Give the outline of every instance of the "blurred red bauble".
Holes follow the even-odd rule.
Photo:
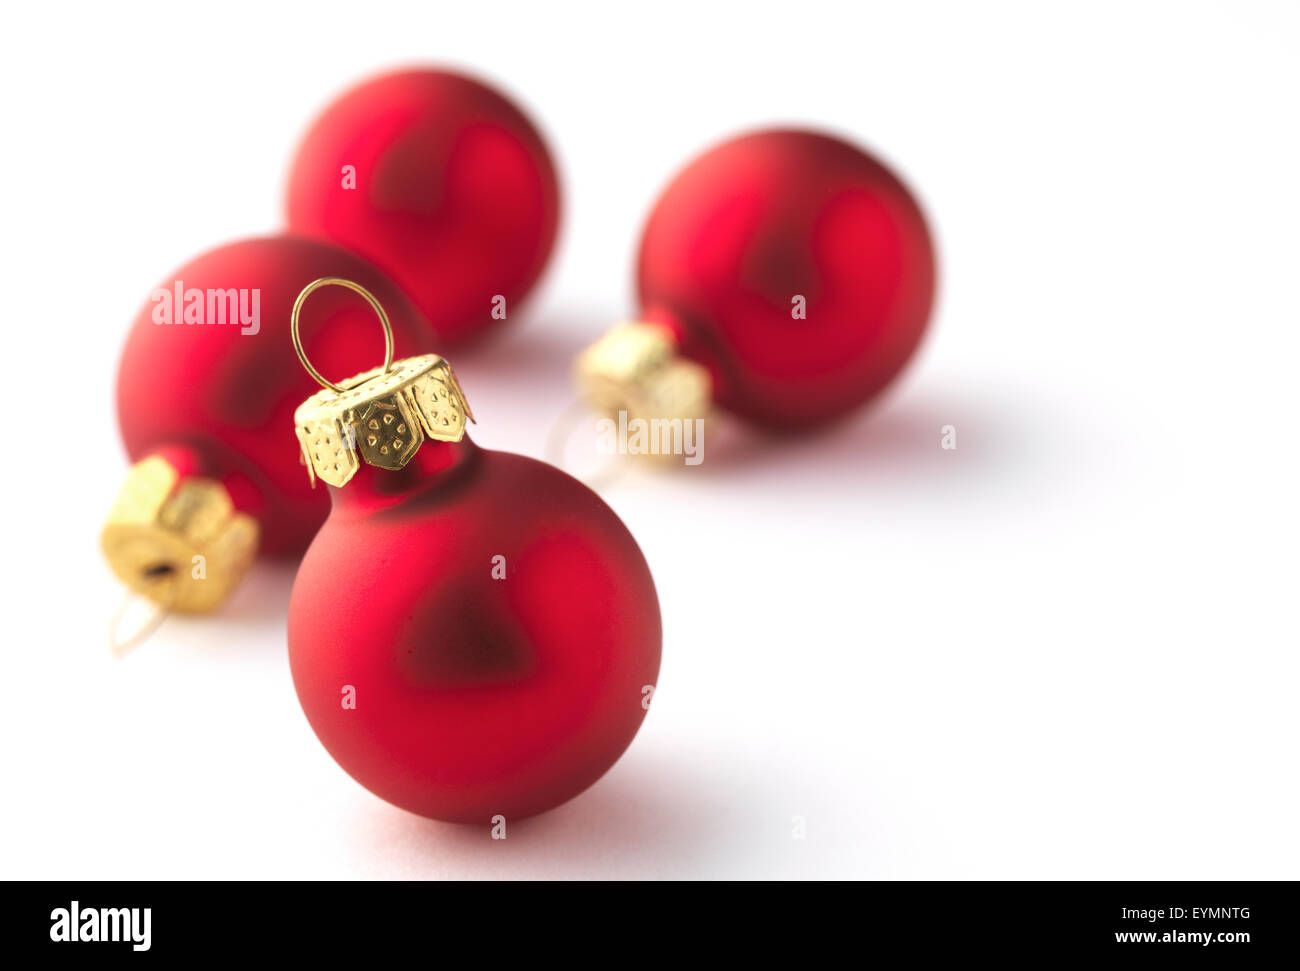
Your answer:
[[[923,214],[907,188],[887,167],[857,147],[828,135],[798,130],[766,130],[729,140],[694,160],[675,177],[654,206],[643,232],[637,270],[641,311],[634,326],[611,332],[603,351],[586,355],[588,385],[609,400],[642,398],[689,412],[699,409],[692,393],[768,428],[803,427],[836,419],[875,396],[903,367],[921,340],[931,309],[935,283],[935,255]],[[640,362],[676,361],[675,378],[665,380],[663,365],[645,366],[629,379],[627,347]]]
[[[245,240],[221,246],[189,262],[162,280],[133,322],[119,363],[116,408],[126,452],[136,465],[104,532],[105,551],[120,577],[138,591],[181,609],[210,609],[232,588],[255,548],[272,555],[301,553],[329,512],[325,490],[311,488],[294,445],[283,434],[298,404],[317,387],[294,359],[289,332],[290,310],[299,291],[314,278],[339,275],[365,284],[389,310],[398,354],[427,350],[431,339],[426,321],[395,285],[356,255],[319,241],[283,236]],[[339,376],[356,370],[357,361],[382,361],[385,341],[371,309],[356,295],[332,288],[304,310],[301,329],[305,346],[324,373]],[[201,582],[189,582],[193,554],[203,554],[208,570]],[[233,516],[243,524],[233,536],[229,528]]]
[[[434,325],[438,350],[482,335],[512,314],[544,269],[556,236],[559,203],[556,172],[543,138],[525,115],[499,92],[469,77],[439,70],[411,70],[385,75],[355,87],[329,106],[305,134],[292,165],[288,189],[288,221],[295,232],[329,239],[366,257],[401,286]]]
[[[299,409],[296,426],[315,473],[330,483],[334,509],[302,560],[291,598],[288,631],[292,675],[301,704],[318,737],[340,766],[376,795],[411,812],[440,820],[489,824],[497,814],[511,820],[553,808],[595,783],[629,745],[646,713],[659,669],[662,630],[654,582],[637,544],[621,521],[591,490],[551,466],[517,455],[479,449],[463,434],[465,408],[450,373],[410,379],[434,357],[396,363],[393,374],[350,388],[342,397],[325,391]],[[329,442],[353,436],[361,458],[340,472]]]

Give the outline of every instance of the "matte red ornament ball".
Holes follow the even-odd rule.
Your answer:
[[[159,453],[183,474],[214,479],[225,485],[236,507],[259,520],[261,552],[273,555],[301,553],[329,511],[326,490],[311,488],[294,442],[283,430],[292,427],[294,409],[319,387],[295,360],[289,335],[291,307],[304,285],[321,276],[339,276],[359,282],[375,294],[390,315],[397,356],[428,352],[431,341],[428,323],[395,286],[360,257],[320,241],[280,236],[243,240],[218,247],[186,263],[160,281],[131,324],[117,374],[117,412],[124,445],[132,462]],[[360,297],[339,288],[325,288],[302,308],[301,333],[308,356],[327,377],[337,380],[383,362],[384,333],[372,310]],[[244,310],[253,323],[233,319]]]
[[[667,325],[675,332],[682,354],[703,364],[712,375],[714,400],[729,410],[768,427],[803,427],[837,418],[872,398],[898,374],[918,346],[927,325],[935,288],[935,255],[925,219],[911,192],[887,166],[858,147],[833,136],[805,130],[763,130],[729,140],[695,159],[672,180],[654,207],[643,231],[637,267],[642,319]]]
[[[377,77],[346,92],[320,115],[304,136],[290,169],[287,203],[289,225],[295,232],[330,239],[366,257],[403,287],[436,328],[438,352],[487,333],[507,320],[544,270],[556,236],[559,205],[557,176],[549,151],[537,129],[516,105],[490,86],[460,74],[437,70],[408,70]]]
[[[314,731],[335,760],[362,785],[398,807],[438,820],[490,824],[498,814],[510,821],[555,807],[592,785],[619,757],[642,724],[659,671],[662,627],[654,584],[639,547],[619,518],[588,488],[553,467],[522,456],[480,449],[466,437],[457,443],[425,441],[401,472],[361,464],[352,480],[332,491],[333,510],[301,562],[291,598],[288,629],[291,670],[298,697]]]

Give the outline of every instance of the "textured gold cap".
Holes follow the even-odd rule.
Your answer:
[[[460,441],[472,414],[450,366],[439,355],[431,354],[394,361],[389,370],[381,366],[348,379],[339,385],[339,392],[328,387],[310,397],[294,412],[295,428],[308,474],[338,488],[346,484],[356,472],[362,459],[373,466],[393,470],[402,469],[427,437],[439,441]]]
[[[600,413],[610,415],[625,409],[631,418],[656,419],[692,419],[704,417],[709,412],[712,380],[704,367],[681,356],[672,331],[660,325],[643,322],[628,322],[617,325],[581,353],[575,361],[575,373],[580,392],[587,405]]]
[[[182,479],[177,469],[165,459],[155,455],[132,466],[100,536],[102,549],[114,573],[132,590],[167,608],[194,613],[214,610],[240,582],[257,553],[259,524],[249,515],[236,511],[228,491],[219,482],[198,476]]]

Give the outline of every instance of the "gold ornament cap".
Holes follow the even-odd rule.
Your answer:
[[[112,570],[128,588],[168,609],[187,612],[208,612],[219,606],[243,578],[256,555],[260,529],[255,518],[237,511],[226,488],[214,479],[183,476],[162,456],[153,456],[133,465],[101,532],[101,546]]]
[[[427,438],[455,443],[463,438],[467,419],[474,419],[457,381],[447,362],[435,353],[395,361],[390,371],[382,366],[345,380],[338,391],[326,388],[310,397],[295,411],[294,420],[301,453],[310,475],[338,488],[348,483],[363,461],[382,469],[401,470]]]
[[[673,332],[665,326],[647,322],[626,322],[616,326],[578,355],[575,364],[575,375],[580,393],[587,405],[599,413],[612,416],[625,409],[631,418],[688,420],[705,417],[709,413],[712,380],[703,366],[681,356]]]
[[[429,354],[393,361],[393,339],[388,315],[372,294],[359,284],[340,278],[321,278],[307,285],[298,296],[291,315],[291,334],[296,352],[305,369],[324,387],[296,408],[294,420],[302,458],[314,485],[316,477],[336,488],[345,485],[359,469],[361,460],[382,469],[401,470],[427,438],[455,443],[463,438],[467,421],[475,420],[449,364],[439,355]],[[309,362],[299,339],[298,322],[301,306],[314,289],[328,285],[340,285],[360,294],[376,312],[386,335],[385,364],[336,384],[323,377]]]

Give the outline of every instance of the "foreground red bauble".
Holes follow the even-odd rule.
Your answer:
[[[556,171],[542,136],[519,108],[493,88],[463,75],[441,70],[407,70],[378,77],[349,90],[325,110],[305,134],[291,167],[287,204],[289,225],[295,232],[330,239],[366,257],[403,287],[435,327],[439,349],[478,337],[507,320],[543,271],[556,237],[559,205]]]
[[[438,820],[490,824],[498,814],[510,820],[548,810],[595,783],[628,746],[645,716],[660,668],[661,628],[656,590],[642,552],[622,522],[589,488],[550,466],[521,456],[480,449],[460,433],[459,389],[447,372],[417,379],[409,361],[399,363],[381,396],[347,381],[345,394],[320,393],[315,417],[298,415],[299,438],[313,470],[331,483],[332,512],[303,558],[292,594],[287,629],[291,670],[299,700],[317,736],[337,762],[364,787],[401,808]],[[333,450],[332,442],[356,440],[360,461]],[[414,362],[427,376],[429,357]]]
[[[199,256],[162,279],[131,325],[117,375],[117,412],[125,449],[136,466],[105,532],[105,552],[122,579],[138,591],[179,609],[210,610],[233,587],[255,546],[267,555],[301,554],[329,511],[324,490],[310,488],[297,452],[273,431],[291,423],[294,410],[316,385],[288,354],[290,311],[300,290],[316,277],[341,276],[361,282],[388,307],[398,354],[429,350],[430,330],[418,311],[390,281],[356,255],[319,241],[280,236],[232,242]],[[326,373],[350,374],[358,360],[382,360],[385,345],[371,309],[356,295],[334,288],[306,307],[300,327],[305,347]],[[203,555],[206,573],[192,584],[192,556]],[[231,533],[234,519],[250,528]]]
[[[904,367],[925,333],[935,288],[935,256],[924,216],[909,190],[889,168],[855,145],[825,134],[800,130],[763,130],[727,141],[694,160],[673,179],[654,206],[643,231],[637,268],[640,308],[636,324],[610,333],[603,353],[590,354],[583,364],[598,399],[640,398],[691,412],[693,394],[768,428],[802,428],[837,419],[877,395]],[[629,376],[628,359],[642,362]],[[662,376],[666,367],[675,367],[671,380]]]

